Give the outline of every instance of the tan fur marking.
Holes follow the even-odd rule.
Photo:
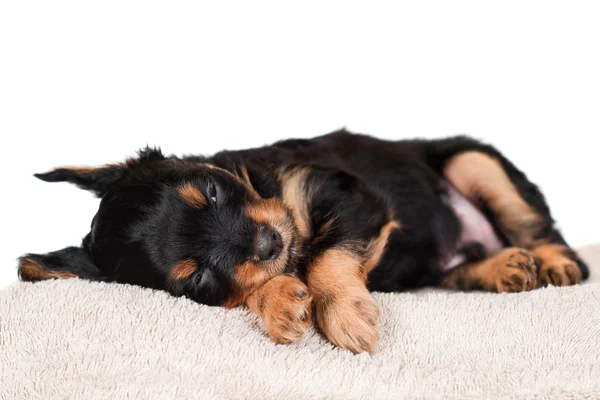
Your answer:
[[[262,319],[271,339],[278,343],[291,343],[303,337],[311,323],[311,310],[312,298],[305,284],[296,277],[289,275],[280,275],[270,280],[249,295],[246,301],[248,308]]]
[[[260,224],[269,224],[280,219],[282,214],[285,214],[286,210],[278,199],[274,197],[253,204],[248,207],[248,214],[251,219]]]
[[[190,277],[194,273],[198,270],[197,264],[192,260],[186,260],[177,264],[171,268],[170,275],[172,279],[177,280],[184,280]]]
[[[537,282],[537,275],[536,266],[532,254],[524,248],[507,248],[479,262],[462,265],[452,270],[444,277],[439,286],[444,288],[469,290],[476,289],[498,292],[520,292],[535,289]]]
[[[555,286],[565,286],[580,283],[582,278],[581,272],[575,261],[568,256],[570,251],[568,247],[560,244],[547,244],[536,247],[531,251],[539,263],[539,286],[547,285],[551,284]]]
[[[247,168],[246,167],[243,163],[239,167],[241,177],[240,175],[240,177],[248,186],[252,187],[252,185]]]
[[[314,293],[316,295],[322,291],[333,292],[334,294],[344,286],[358,285],[358,283],[364,283],[363,277],[360,272],[362,261],[360,257],[352,252],[344,249],[333,248],[328,250],[315,260],[311,265],[308,272],[310,284],[315,286]]]
[[[317,244],[321,241],[327,238],[331,231],[335,225],[337,218],[334,216],[327,220],[319,229],[317,233],[312,240],[312,244]]]
[[[20,261],[18,270],[20,276],[22,280],[33,281],[37,281],[50,279],[55,278],[60,279],[73,278],[77,276],[74,273],[66,271],[47,270],[39,264],[28,258],[25,258]]]
[[[190,183],[185,183],[184,185],[179,187],[178,191],[181,197],[190,205],[197,207],[202,207],[207,205],[207,199],[200,190]]]
[[[226,300],[223,306],[227,308],[231,308],[236,307],[244,303],[249,295],[269,281],[277,278],[283,271],[284,265],[275,264],[275,267],[261,264],[253,261],[249,261],[236,267],[234,276],[236,287],[234,294],[230,298]]]
[[[235,290],[237,291],[234,291],[233,295],[231,296],[227,299],[225,301],[222,305],[223,307],[229,309],[237,307],[242,305],[245,301],[247,296],[249,295],[239,290]]]
[[[309,267],[307,277],[309,289],[314,296],[317,320],[324,333],[333,344],[356,353],[364,352],[375,353],[378,336],[378,325],[379,311],[365,285],[365,280],[361,265],[363,261],[358,255],[347,250],[334,248],[327,251],[317,258]]]
[[[249,261],[236,267],[234,274],[234,278],[236,286],[235,292],[224,304],[225,308],[230,308],[239,306],[245,301],[249,294],[265,284],[266,282],[282,273],[285,266],[285,262],[273,262],[264,265],[253,261]]]
[[[449,161],[444,171],[445,177],[453,185],[465,196],[474,202],[483,201],[498,217],[504,233],[514,246],[532,248],[536,242],[535,238],[541,229],[545,227],[544,219],[523,200],[509,178],[498,160],[486,154],[476,151],[469,151],[455,156]]]
[[[240,179],[250,190],[255,198],[261,198],[261,197],[252,184],[247,168],[244,164],[241,164],[239,168],[241,176],[237,179]]]
[[[76,172],[79,174],[89,174],[97,172],[100,168],[95,167],[83,166],[65,166],[61,167],[55,168],[55,170],[60,169],[66,169],[71,171]]]
[[[243,290],[247,292],[254,290],[265,283],[270,277],[266,269],[256,263],[249,261],[236,268],[235,275],[235,279],[239,287]]]
[[[533,250],[534,255],[540,258],[544,261],[549,262],[552,258],[565,259],[570,260],[566,255],[569,250],[567,246],[559,244],[545,244],[535,247]]]
[[[282,197],[285,205],[291,209],[293,213],[295,223],[298,228],[300,235],[305,239],[310,237],[311,233],[309,209],[309,203],[312,196],[313,188],[308,187],[307,182],[307,177],[310,171],[307,167],[293,170],[288,172],[282,173],[280,177],[282,185]]]
[[[374,268],[379,264],[383,255],[389,239],[389,237],[393,231],[401,228],[400,222],[393,220],[383,226],[378,236],[369,243],[367,247],[366,259],[363,265],[363,269],[365,276]]]
[[[283,270],[288,259],[294,261],[297,257],[297,245],[296,245],[298,233],[293,221],[291,213],[278,198],[273,197],[265,200],[259,200],[248,205],[246,209],[247,216],[258,225],[268,226],[279,232],[283,239],[284,247],[280,256],[277,260],[270,264],[273,271],[283,271]]]

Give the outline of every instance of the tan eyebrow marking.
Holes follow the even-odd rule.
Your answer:
[[[190,183],[186,183],[177,189],[181,197],[189,204],[196,207],[202,207],[207,205],[207,201],[205,197],[199,189],[194,186]]]
[[[198,270],[197,264],[192,260],[184,260],[171,268],[170,275],[172,279],[178,280],[182,280],[186,279],[192,275],[192,274]]]

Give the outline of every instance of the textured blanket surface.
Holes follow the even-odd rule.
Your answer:
[[[199,305],[182,298],[173,298],[165,293],[119,284],[93,283],[77,279],[36,283],[17,283],[0,292],[0,398],[5,399],[138,399],[149,398],[172,399],[283,399],[518,398],[600,398],[600,294],[598,249],[588,248],[583,252],[594,264],[594,280],[583,285],[565,288],[547,288],[520,294],[452,293],[438,291],[398,294],[373,294],[382,311],[380,348],[376,355],[355,355],[333,347],[313,329],[302,341],[292,345],[276,345],[268,339],[259,320],[244,309],[229,310]]]

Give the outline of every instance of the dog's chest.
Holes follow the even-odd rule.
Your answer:
[[[460,249],[470,244],[477,243],[481,244],[485,250],[485,254],[490,254],[502,248],[503,244],[497,235],[491,223],[479,209],[470,201],[452,186],[448,184],[447,189],[446,203],[450,206],[461,225],[461,233],[454,249],[443,254],[441,262],[444,270],[447,271],[465,262],[467,257],[460,253]]]

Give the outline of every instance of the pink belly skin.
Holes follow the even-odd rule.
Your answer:
[[[491,224],[481,211],[470,201],[459,192],[452,186],[448,183],[448,201],[454,212],[460,221],[462,228],[461,236],[457,244],[456,251],[469,243],[477,242],[483,245],[487,254],[494,253],[504,246],[496,234]],[[465,262],[466,260],[465,256],[455,251],[454,254],[447,254],[442,262],[443,271],[447,271]]]

